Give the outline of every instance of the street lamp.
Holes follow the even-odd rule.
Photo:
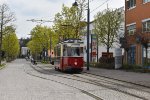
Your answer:
[[[78,6],[77,2],[76,1],[71,5],[74,6]]]
[[[86,50],[87,54],[87,70],[89,70],[89,29],[90,17],[90,13],[89,4],[89,0],[88,0],[87,11],[87,52]],[[77,2],[75,1],[72,6],[78,6]]]

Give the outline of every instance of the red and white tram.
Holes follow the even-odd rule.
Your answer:
[[[54,62],[55,68],[56,70],[65,71],[76,71],[81,72],[83,69],[83,63],[84,65],[83,56],[83,49],[84,45],[82,41],[78,39],[69,39],[67,40],[62,42],[56,45],[55,49],[54,50],[55,54],[55,58]]]

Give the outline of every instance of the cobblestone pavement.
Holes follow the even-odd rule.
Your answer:
[[[59,83],[47,80],[42,79],[37,77],[32,76],[26,73],[26,72],[34,74],[36,74],[36,71],[31,68],[29,64],[29,62],[27,62],[24,60],[17,60],[15,61],[7,64],[7,65],[4,69],[0,70],[0,100],[81,100],[94,100],[93,98],[83,93],[79,90],[74,88],[63,85]]]
[[[89,71],[88,72],[85,67],[84,73],[85,72],[93,74],[102,76],[111,78],[115,79],[129,82],[145,86],[146,87],[150,87],[150,73],[146,73],[134,72],[129,72],[121,70],[113,70],[107,69],[93,68],[91,67]]]
[[[24,60],[17,60],[12,63],[13,64],[8,64],[6,68],[2,70],[0,70],[0,100],[149,100],[150,96],[150,89],[140,86],[128,83],[102,77],[86,73],[76,74],[71,74],[63,73],[55,71],[54,70],[53,66],[44,64],[33,65],[28,62]]]
[[[144,100],[148,100],[150,97],[150,88],[146,88],[142,86],[137,85],[128,83],[107,78],[93,75],[92,74],[88,74],[83,72],[84,73],[78,74],[65,74],[59,75],[53,74],[53,78],[52,76],[51,79],[54,80],[57,78],[58,80],[62,80],[62,79],[64,80],[60,82],[71,85],[70,84],[75,87],[77,87],[83,90],[87,91],[95,96],[105,100],[140,100],[138,99]],[[42,64],[38,64],[37,66],[32,66],[34,69],[43,74],[48,74],[53,72],[49,71],[53,69],[50,67],[49,67],[50,65],[47,66]],[[46,79],[50,78],[42,74],[42,77],[45,77]]]

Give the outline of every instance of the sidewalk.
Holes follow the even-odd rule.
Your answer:
[[[124,71],[120,70],[113,70],[107,69],[93,68],[91,66],[89,71],[86,70],[86,68],[84,68],[83,72],[85,72],[97,75],[106,77],[118,80],[125,81],[132,83],[138,84],[144,86],[145,86],[150,88],[150,74],[148,73],[143,73],[129,72]]]

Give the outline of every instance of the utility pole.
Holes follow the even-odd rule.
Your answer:
[[[88,0],[88,4],[87,13],[87,51],[86,49],[87,57],[87,70],[89,70],[89,33],[90,35],[89,30],[90,26],[89,28],[90,20],[90,13],[89,4],[89,0]],[[72,6],[78,6],[78,5],[77,1],[75,1]]]
[[[89,4],[89,0],[88,0],[88,4],[87,15],[87,70],[89,70],[89,30],[90,26],[89,28],[90,20],[90,13]]]

